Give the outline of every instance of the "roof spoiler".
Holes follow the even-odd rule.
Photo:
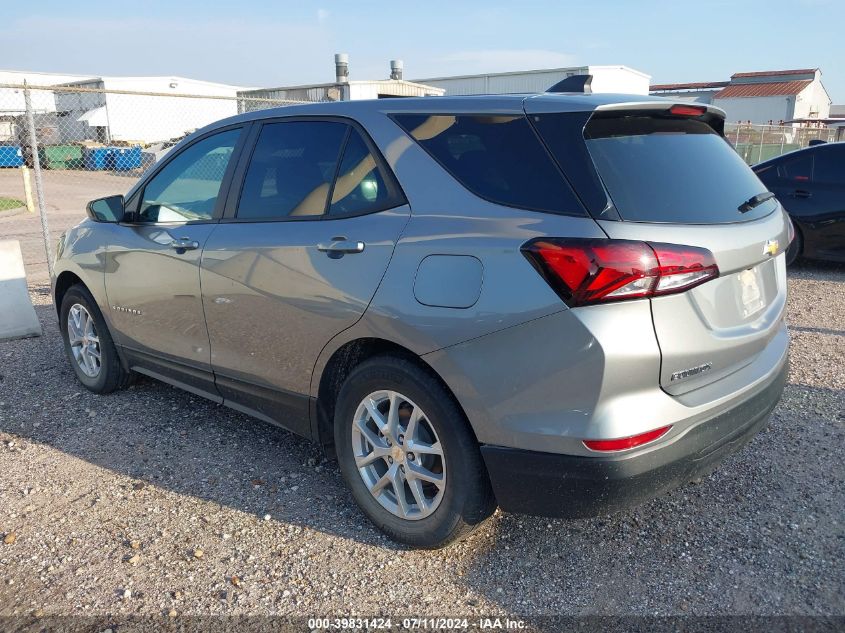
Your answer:
[[[591,84],[593,77],[590,73],[583,75],[574,75],[566,78],[555,84],[546,90],[546,93],[578,93],[591,94]]]

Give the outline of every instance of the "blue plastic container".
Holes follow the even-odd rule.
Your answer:
[[[0,167],[20,167],[24,165],[22,149],[20,145],[0,145]]]
[[[102,170],[106,169],[106,158],[110,148],[104,147],[83,147],[83,161],[85,169],[92,170]]]
[[[127,148],[126,147],[114,148],[114,152],[112,155],[114,161],[114,165],[113,169],[118,170],[130,170],[140,168],[142,161],[142,154],[140,145]]]
[[[140,146],[134,146],[132,147],[87,147],[83,148],[83,160],[85,168],[89,170],[110,170],[125,171],[140,168],[142,155]]]

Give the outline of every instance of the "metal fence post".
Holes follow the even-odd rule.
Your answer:
[[[33,168],[40,219],[48,270],[51,280],[53,275],[53,263],[51,241],[46,209],[38,143],[34,114],[32,106],[30,90],[28,84],[24,81],[24,93],[26,118],[29,135],[30,148],[33,164]]]

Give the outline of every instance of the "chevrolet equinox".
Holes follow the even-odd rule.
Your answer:
[[[626,508],[700,476],[762,429],[783,390],[787,367],[785,250],[791,239],[791,225],[779,203],[723,138],[724,113],[715,107],[640,96],[572,93],[403,99],[313,104],[246,113],[209,125],[180,142],[125,195],[91,201],[86,219],[61,237],[52,288],[68,358],[80,382],[102,395],[124,386],[136,371],[312,439],[335,457],[352,496],[372,522],[391,537],[412,546],[435,548],[466,535],[499,507],[507,511],[558,517],[586,517]]]

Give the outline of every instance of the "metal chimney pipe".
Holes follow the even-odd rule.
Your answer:
[[[390,63],[391,70],[390,79],[395,80],[401,80],[403,76],[403,60],[391,60]]]
[[[336,72],[336,83],[348,83],[348,75],[349,77],[348,69],[349,55],[345,53],[339,53],[334,56]]]

